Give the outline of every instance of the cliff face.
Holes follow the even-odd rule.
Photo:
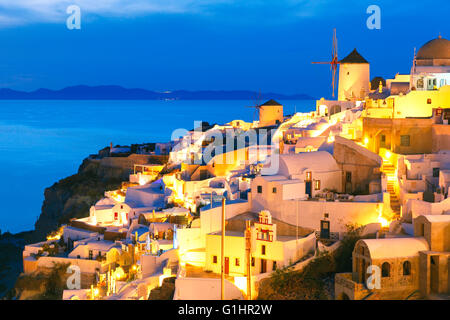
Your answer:
[[[45,198],[42,207],[41,215],[35,225],[34,240],[39,241],[44,240],[47,234],[57,229],[60,225],[68,222],[73,218],[81,218],[89,215],[89,208],[104,196],[104,192],[110,190],[114,190],[120,187],[122,181],[128,181],[129,174],[133,172],[134,164],[165,164],[168,160],[168,156],[143,155],[139,154],[133,154],[123,157],[106,157],[99,159],[86,158],[80,166],[77,174],[68,177],[61,180],[45,190],[44,194]]]
[[[79,218],[86,217],[89,213],[89,208],[104,195],[105,190],[113,190],[118,188],[129,170],[118,167],[107,167],[101,166],[101,162],[97,160],[85,159],[79,168],[78,173],[63,179],[57,182],[44,191],[45,199],[42,206],[41,214],[35,225],[35,240],[41,240],[49,233],[57,229],[61,224],[65,224],[72,218]]]

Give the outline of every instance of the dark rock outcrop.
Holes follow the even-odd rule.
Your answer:
[[[41,215],[35,224],[35,239],[41,240],[49,233],[57,229],[60,225],[68,222],[73,218],[81,218],[89,215],[89,208],[97,201],[103,197],[105,191],[117,189],[121,185],[122,179],[122,170],[113,167],[108,174],[100,175],[100,167],[99,163],[85,158],[77,174],[64,178],[45,190],[44,194],[45,198],[42,207]]]

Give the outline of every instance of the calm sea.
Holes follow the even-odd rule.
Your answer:
[[[254,109],[247,108],[253,101],[100,101],[42,101],[2,101],[0,103],[0,192],[3,204],[0,214],[0,228],[2,232],[16,232],[33,229],[41,210],[44,189],[60,179],[76,173],[79,166],[84,158],[111,143],[125,145],[133,143],[158,142],[170,141],[173,130],[178,128],[193,129],[195,120],[223,124],[235,119],[253,121]],[[304,111],[311,111],[315,109],[315,101],[288,101],[278,101],[283,104],[285,114]]]

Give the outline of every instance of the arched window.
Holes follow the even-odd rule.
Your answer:
[[[409,261],[405,261],[403,264],[403,275],[406,276],[411,275],[411,263]]]
[[[388,262],[384,262],[382,265],[382,277],[389,277],[390,275],[390,264]]]

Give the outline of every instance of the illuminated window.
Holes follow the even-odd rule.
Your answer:
[[[217,264],[217,256],[213,256],[213,263],[216,264]]]
[[[314,183],[315,190],[320,190],[320,180],[315,180]]]
[[[235,264],[236,266],[240,266],[240,259],[238,258],[235,259]]]
[[[257,191],[258,193],[262,193],[262,186],[257,186]]]
[[[401,142],[401,146],[410,146],[410,136],[408,135],[401,135],[400,137],[401,139],[400,144]]]
[[[306,181],[311,181],[312,177],[312,173],[310,172],[306,172]]]
[[[262,255],[265,255],[266,253],[266,246],[264,245],[262,245],[261,252]]]
[[[427,100],[427,104],[432,104],[432,99],[428,98]]]

